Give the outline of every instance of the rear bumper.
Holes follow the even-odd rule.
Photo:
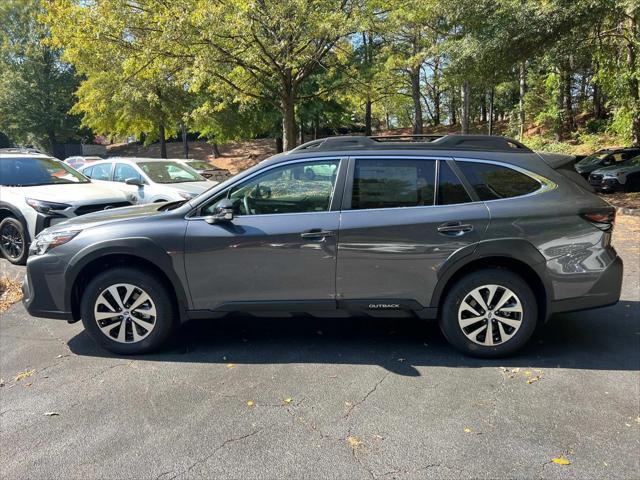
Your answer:
[[[614,261],[604,270],[600,278],[586,294],[580,297],[559,300],[550,302],[550,312],[551,314],[575,311],[611,306],[619,301],[622,286],[623,276],[623,263],[621,257],[616,257]]]

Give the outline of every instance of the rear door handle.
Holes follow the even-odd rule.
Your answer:
[[[321,239],[327,237],[335,236],[335,232],[321,229],[312,229],[302,233],[299,235],[303,238],[316,239]]]
[[[448,222],[443,224],[442,224],[437,227],[438,232],[442,233],[446,235],[457,236],[462,235],[473,230],[473,226],[470,224],[464,224],[460,222]]]

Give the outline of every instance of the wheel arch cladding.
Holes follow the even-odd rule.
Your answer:
[[[549,308],[549,287],[545,282],[542,272],[535,269],[533,265],[545,265],[544,258],[534,247],[526,242],[518,242],[529,246],[529,248],[534,249],[536,254],[533,258],[526,253],[526,249],[519,251],[526,255],[513,256],[501,255],[493,252],[498,245],[493,245],[483,253],[481,245],[474,255],[466,257],[443,270],[431,300],[431,307],[437,307],[440,312],[446,294],[455,283],[464,276],[472,272],[485,268],[502,268],[513,272],[521,276],[529,285],[534,293],[539,311],[539,318],[546,319]]]
[[[128,267],[139,268],[151,273],[164,283],[181,318],[188,307],[188,300],[183,285],[176,274],[169,255],[148,239],[138,239],[141,240],[125,246],[121,245],[112,245],[108,247],[97,245],[89,252],[81,252],[72,259],[67,276],[69,280],[65,295],[68,300],[75,321],[80,320],[80,300],[84,290],[90,279],[98,273],[114,267]]]

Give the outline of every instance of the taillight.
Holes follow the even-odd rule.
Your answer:
[[[616,212],[615,208],[611,207],[610,208],[595,210],[597,211],[591,211],[580,213],[581,217],[588,221],[601,230],[605,231],[609,231],[613,229],[615,222]]]

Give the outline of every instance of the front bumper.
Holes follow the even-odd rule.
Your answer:
[[[597,190],[604,191],[618,191],[623,189],[624,187],[617,179],[613,178],[604,178],[600,183],[591,185]]]
[[[623,278],[623,263],[620,257],[616,256],[615,260],[603,271],[599,279],[586,294],[580,297],[559,300],[550,302],[550,313],[553,314],[597,308],[609,306],[618,302],[620,297]]]
[[[72,321],[74,319],[70,306],[65,304],[63,267],[57,257],[51,255],[31,256],[27,263],[27,270],[22,287],[23,297],[23,305],[31,316]]]

